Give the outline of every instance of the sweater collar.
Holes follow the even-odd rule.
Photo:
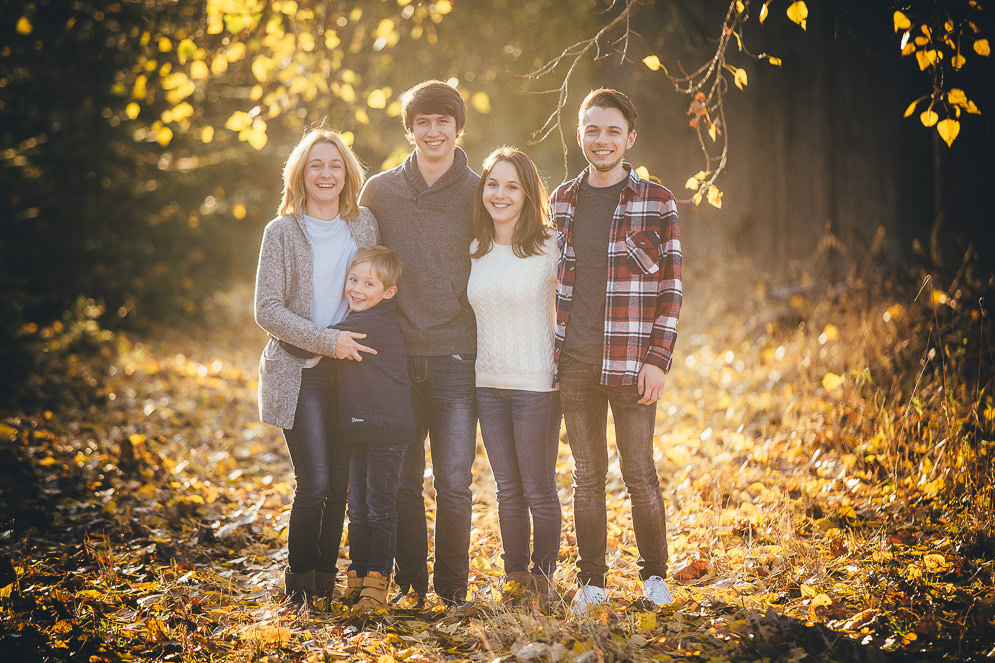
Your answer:
[[[468,157],[460,147],[455,147],[454,162],[446,172],[430,187],[426,183],[417,165],[417,150],[413,150],[403,164],[403,171],[406,179],[411,187],[418,193],[433,190],[441,190],[460,181],[468,168]]]

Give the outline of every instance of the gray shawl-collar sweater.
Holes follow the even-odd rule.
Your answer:
[[[413,151],[403,164],[369,179],[360,196],[360,202],[374,213],[378,221],[383,244],[396,253],[403,263],[403,271],[395,298],[401,330],[409,356],[473,355],[476,350],[476,328],[474,315],[465,294],[470,270],[469,248],[472,238],[472,212],[479,176],[469,168],[466,155],[461,148],[456,148],[454,163],[430,188],[417,167],[417,151]]]
[[[259,416],[262,421],[286,429],[293,428],[304,360],[292,355],[280,346],[279,339],[320,355],[333,356],[339,331],[315,324],[311,319],[313,264],[313,252],[303,217],[286,215],[274,219],[265,226],[257,267],[255,297],[255,319],[257,324],[271,336],[260,357],[258,391]],[[370,209],[360,208],[359,215],[347,222],[358,247],[376,245],[379,240],[377,221]]]

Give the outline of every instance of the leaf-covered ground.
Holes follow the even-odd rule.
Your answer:
[[[674,604],[656,611],[637,600],[636,555],[624,489],[614,462],[609,479],[611,602],[585,620],[571,618],[565,603],[546,615],[532,603],[500,604],[500,554],[494,488],[481,446],[475,468],[470,608],[448,612],[433,597],[423,611],[400,609],[367,613],[324,602],[300,610],[282,602],[281,585],[293,477],[280,431],[255,422],[255,362],[264,337],[252,323],[248,290],[217,297],[207,311],[203,328],[184,333],[162,329],[141,339],[104,333],[83,320],[29,331],[46,350],[47,373],[26,387],[51,403],[38,414],[7,412],[0,423],[0,514],[4,525],[0,571],[0,650],[4,661],[410,661],[798,661],[979,660],[995,657],[995,540],[993,536],[991,354],[986,310],[966,292],[991,291],[991,283],[963,283],[959,291],[886,294],[860,283],[830,288],[769,289],[747,268],[715,268],[689,276],[678,357],[658,412],[657,464],[667,502]],[[562,444],[558,476],[565,517],[557,581],[569,601],[574,570],[569,450]]]

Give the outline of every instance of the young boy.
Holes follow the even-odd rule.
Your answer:
[[[383,245],[359,249],[351,261],[345,285],[345,294],[350,310],[348,316],[333,328],[365,334],[364,343],[377,350],[376,354],[362,356],[361,361],[342,361],[337,364],[338,406],[341,431],[350,448],[348,512],[350,557],[347,600],[358,600],[358,605],[369,608],[384,607],[393,566],[396,535],[396,496],[404,454],[416,431],[405,347],[398,325],[393,299],[402,267],[399,259]]]

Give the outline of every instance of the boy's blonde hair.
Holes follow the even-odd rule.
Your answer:
[[[371,246],[359,249],[352,259],[349,267],[351,271],[356,265],[368,261],[386,290],[397,285],[402,272],[402,262],[391,250],[383,246]]]

